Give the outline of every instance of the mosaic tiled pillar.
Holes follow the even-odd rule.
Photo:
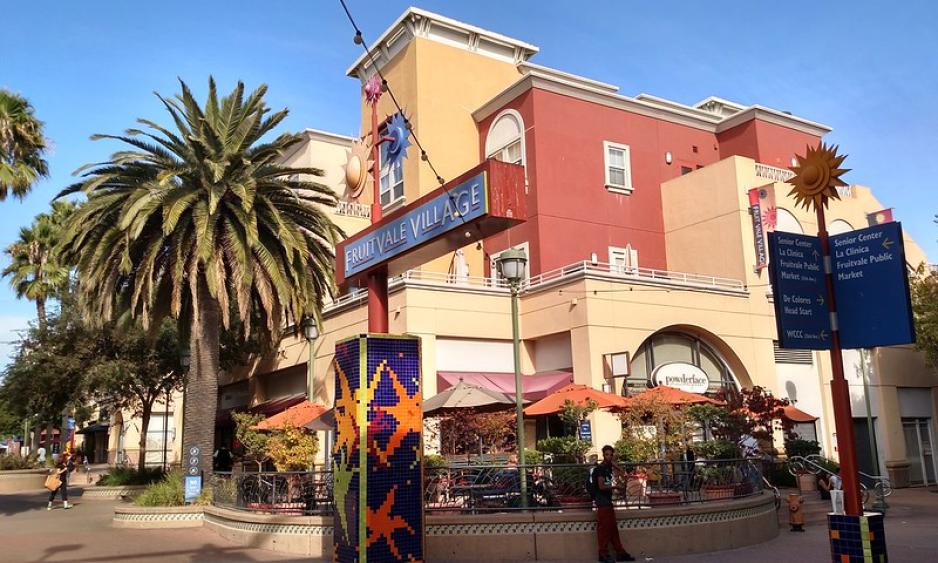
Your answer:
[[[422,412],[419,339],[415,337],[380,335],[361,335],[341,341],[336,346],[336,397],[335,401],[336,439],[333,452],[334,474],[334,560],[338,562],[365,562],[422,561],[424,557],[423,527],[422,452]]]
[[[842,515],[828,514],[828,525],[830,537],[831,559],[832,563],[887,563],[888,559],[882,514],[869,512],[861,516]]]

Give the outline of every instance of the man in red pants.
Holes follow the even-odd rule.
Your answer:
[[[594,501],[596,506],[597,518],[598,561],[603,562],[607,561],[605,555],[610,542],[614,547],[616,561],[636,561],[626,550],[620,541],[612,497],[612,479],[614,450],[612,446],[607,445],[602,448],[603,461],[592,469],[590,477]]]

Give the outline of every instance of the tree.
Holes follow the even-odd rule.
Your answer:
[[[256,428],[257,424],[264,420],[265,416],[259,414],[243,413],[236,412],[231,414],[236,426],[235,435],[246,457],[254,461],[258,464],[258,471],[260,471],[263,464],[268,458],[267,446],[270,436],[265,432],[260,431]]]
[[[141,419],[139,449],[138,470],[143,471],[145,464],[147,434],[154,404],[159,398],[182,386],[184,371],[179,363],[180,353],[176,325],[167,318],[161,325],[159,332],[155,339],[138,327],[118,328],[110,325],[97,332],[97,363],[89,369],[87,386],[100,402],[105,402],[119,409],[130,409]]]
[[[784,415],[784,407],[789,404],[789,400],[775,397],[769,390],[757,385],[751,388],[739,390],[725,388],[718,393],[718,398],[725,403],[724,412],[715,420],[714,435],[737,444],[744,435],[748,435],[764,443],[772,444],[774,428],[782,429],[786,439],[796,437],[792,432],[792,424]]]
[[[628,408],[622,411],[619,416],[623,426],[623,436],[616,447],[620,456],[631,462],[679,459],[693,435],[693,424],[686,410],[671,404],[660,397],[640,395],[633,398]]]
[[[5,249],[5,253],[10,257],[10,263],[2,272],[2,276],[10,278],[10,283],[18,298],[26,298],[36,303],[38,321],[40,329],[44,329],[46,322],[46,301],[56,296],[67,287],[69,279],[69,268],[60,260],[56,247],[60,241],[62,226],[68,219],[74,210],[74,205],[68,201],[54,202],[52,212],[38,215],[31,226],[21,228],[18,240]]]
[[[308,471],[313,467],[315,456],[319,450],[318,438],[315,433],[304,430],[285,423],[281,428],[275,430],[267,443],[267,452],[277,470],[282,472],[291,471]]]
[[[922,263],[917,269],[915,273],[910,275],[910,288],[916,340],[915,347],[925,353],[932,366],[938,366],[938,277]]]
[[[288,115],[286,109],[271,114],[264,100],[267,87],[262,85],[245,98],[242,82],[219,102],[214,81],[210,78],[207,102],[201,108],[187,85],[180,80],[182,93],[171,99],[157,95],[174,122],[175,131],[143,118],[138,120],[148,130],[130,129],[122,136],[98,135],[93,138],[118,140],[131,148],[114,153],[106,163],[87,165],[80,181],[64,190],[58,197],[81,191],[89,198],[70,220],[62,247],[65,256],[77,264],[83,308],[89,318],[107,320],[124,313],[140,319],[145,328],[167,315],[180,320],[189,338],[192,359],[184,426],[187,442],[200,447],[203,467],[211,467],[216,406],[220,329],[231,327],[233,310],[245,336],[255,330],[271,343],[279,339],[281,326],[298,326],[305,315],[318,317],[325,296],[333,295],[333,248],[343,235],[324,210],[337,202],[330,188],[301,178],[322,175],[319,169],[287,167],[278,163],[301,138],[299,134],[283,134],[269,141],[262,141]]]
[[[0,201],[4,201],[11,192],[17,198],[24,198],[38,178],[48,176],[48,166],[43,157],[47,144],[43,131],[43,123],[35,117],[33,108],[26,98],[5,89],[0,89]]]
[[[60,425],[63,412],[84,404],[83,389],[88,367],[94,363],[96,355],[94,342],[82,321],[70,293],[64,293],[61,298],[59,310],[48,318],[47,326],[43,329],[31,324],[18,344],[12,361],[6,368],[0,390],[0,400],[8,406],[14,415],[21,419],[36,415],[34,427]]]

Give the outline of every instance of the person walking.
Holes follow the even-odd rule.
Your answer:
[[[610,543],[612,544],[616,561],[635,561],[634,557],[629,554],[622,545],[618,530],[612,496],[613,469],[620,471],[614,464],[614,447],[607,445],[602,448],[603,461],[592,468],[590,477],[597,517],[597,529],[598,561],[603,562],[607,561],[605,555]]]
[[[57,492],[60,491],[64,505],[63,509],[70,509],[71,505],[68,502],[68,494],[67,490],[69,477],[69,473],[75,469],[74,461],[68,453],[63,453],[59,458],[55,467],[55,471],[60,480],[60,484],[58,488],[51,491],[49,496],[49,500],[47,506],[47,510],[52,510],[55,497]]]

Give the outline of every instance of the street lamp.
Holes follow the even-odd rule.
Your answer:
[[[306,316],[302,323],[303,332],[308,344],[307,390],[308,401],[313,402],[315,394],[314,371],[314,361],[315,357],[314,350],[314,343],[319,334],[317,323],[313,317]]]
[[[516,438],[518,453],[521,497],[522,507],[527,507],[527,483],[525,467],[523,404],[523,390],[521,380],[520,353],[520,340],[518,298],[520,284],[524,277],[527,260],[525,250],[512,248],[501,253],[497,261],[497,267],[502,276],[509,282],[511,297],[511,307],[515,388],[515,397],[517,424]]]

